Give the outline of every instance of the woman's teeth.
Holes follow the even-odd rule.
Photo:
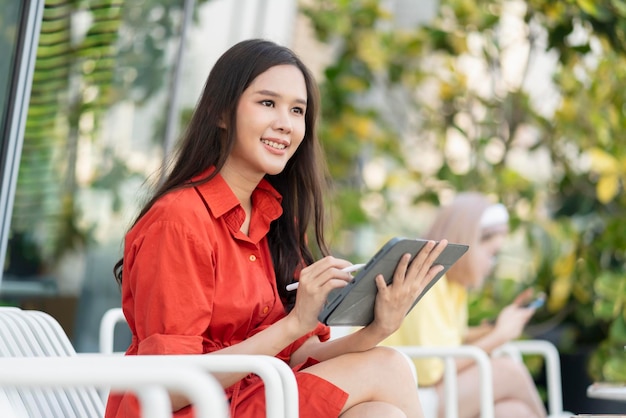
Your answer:
[[[262,139],[261,141],[265,144],[274,148],[279,149],[284,149],[287,147],[283,144],[279,144],[268,140]]]

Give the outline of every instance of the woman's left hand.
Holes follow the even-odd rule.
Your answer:
[[[385,338],[397,330],[415,300],[436,275],[443,270],[443,266],[433,264],[447,245],[447,240],[441,240],[440,242],[430,241],[423,247],[411,262],[411,254],[405,254],[400,260],[394,272],[392,283],[388,285],[381,274],[376,277],[378,291],[375,304],[375,319],[368,327],[373,327]]]

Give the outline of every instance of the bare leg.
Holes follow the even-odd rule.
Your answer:
[[[422,411],[415,382],[409,365],[404,356],[394,349],[386,347],[376,347],[364,352],[346,354],[317,364],[301,371],[314,374],[343,389],[349,396],[342,412],[342,418],[359,417],[422,418]]]
[[[537,417],[546,417],[546,412],[533,381],[524,364],[504,356],[491,359],[492,367],[494,399],[496,416],[509,417],[522,416],[530,418]],[[458,375],[459,418],[470,418],[478,416],[480,411],[479,392],[479,371],[477,366],[473,365],[461,371]],[[436,387],[439,398],[443,400],[443,383],[439,383]],[[442,418],[445,416],[445,403],[441,401],[438,416]],[[502,409],[508,412],[503,415],[497,415],[499,403],[504,403]],[[516,405],[523,409],[521,413],[516,413],[512,410]]]
[[[398,408],[388,403],[376,402],[366,402],[359,404],[352,407],[348,410],[341,414],[341,418],[379,418],[383,417],[388,418],[406,418],[406,414]]]
[[[504,400],[497,403],[494,407],[494,417],[520,418],[537,417],[529,407],[525,404],[520,401],[516,400]]]

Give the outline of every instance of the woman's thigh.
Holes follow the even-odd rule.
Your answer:
[[[340,388],[350,394],[346,403],[346,409],[367,401],[377,401],[388,402],[406,410],[413,408],[415,404],[419,405],[417,390],[410,366],[403,355],[394,349],[387,347],[378,347],[362,352],[346,354],[320,363],[303,370],[304,373],[312,373]]]

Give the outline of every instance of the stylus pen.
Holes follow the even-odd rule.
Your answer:
[[[364,267],[366,265],[364,264],[355,264],[342,269],[341,270],[341,271],[346,272],[353,272],[358,270]],[[297,289],[299,284],[299,282],[295,282],[286,286],[286,290],[288,291],[292,291]]]

